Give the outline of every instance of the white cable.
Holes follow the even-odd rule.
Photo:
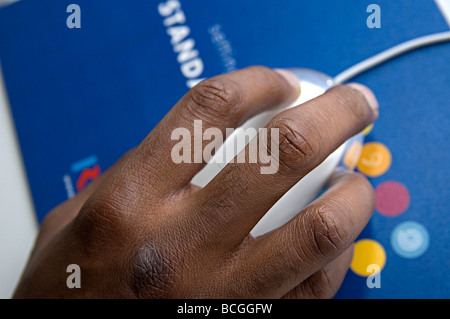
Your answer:
[[[450,41],[450,31],[446,31],[417,38],[404,42],[382,52],[359,63],[336,75],[332,81],[334,85],[342,84],[352,78],[359,74],[384,62],[404,53],[421,47],[448,41]]]

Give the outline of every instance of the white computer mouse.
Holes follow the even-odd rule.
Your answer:
[[[263,217],[253,229],[250,233],[256,237],[279,227],[284,224],[306,207],[311,201],[315,199],[320,192],[325,186],[328,180],[342,159],[345,151],[353,140],[358,140],[357,143],[362,144],[362,134],[359,135],[346,142],[337,149],[325,160],[318,166],[303,178],[281,197]],[[235,130],[225,141],[221,148],[217,150],[216,154],[200,172],[196,175],[192,181],[193,184],[203,187],[209,183],[223,168],[229,162],[246,146],[242,144],[236,147],[239,134],[243,134],[246,129],[252,127],[257,129],[262,128],[280,111],[299,105],[316,97],[322,94],[333,85],[332,77],[317,71],[306,69],[288,69],[298,77],[301,88],[301,93],[298,99],[290,105],[280,110],[272,111],[268,111],[257,115],[250,119],[241,126],[242,130]],[[233,151],[229,152],[231,144]]]

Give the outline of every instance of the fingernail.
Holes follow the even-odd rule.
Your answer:
[[[284,69],[281,69],[277,68],[273,70],[278,73],[280,75],[293,87],[299,90],[300,90],[300,82],[298,78],[292,73]]]
[[[378,116],[379,110],[379,104],[373,92],[367,87],[361,84],[357,83],[349,83],[347,85],[361,93],[365,98],[372,109],[375,113],[377,117]]]

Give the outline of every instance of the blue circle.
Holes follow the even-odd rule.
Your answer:
[[[391,244],[395,252],[402,257],[407,258],[416,258],[420,256],[425,253],[429,246],[429,236],[428,232],[425,227],[421,224],[417,222],[413,221],[406,221],[396,226],[392,233],[391,238]]]

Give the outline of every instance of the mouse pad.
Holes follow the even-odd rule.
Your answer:
[[[272,67],[303,67],[317,70],[333,76],[360,61],[406,40],[450,29],[436,4],[428,0],[267,1],[234,0],[220,1],[146,1],[76,0],[80,10],[80,29],[75,26],[76,19],[68,18],[74,11],[66,9],[74,1],[52,0],[29,1],[25,0],[0,9],[0,57],[11,109],[39,222],[55,206],[85,187],[118,159],[124,152],[138,144],[188,89],[199,80],[247,66],[260,64]],[[352,265],[336,298],[450,298],[449,268],[449,159],[450,42],[421,49],[396,58],[353,79],[372,88],[380,101],[380,117],[373,127],[366,129],[366,139],[356,169],[368,176],[376,191],[377,201],[375,214],[356,242]],[[380,6],[380,28],[368,28],[367,21],[371,13],[366,10],[372,2]]]

